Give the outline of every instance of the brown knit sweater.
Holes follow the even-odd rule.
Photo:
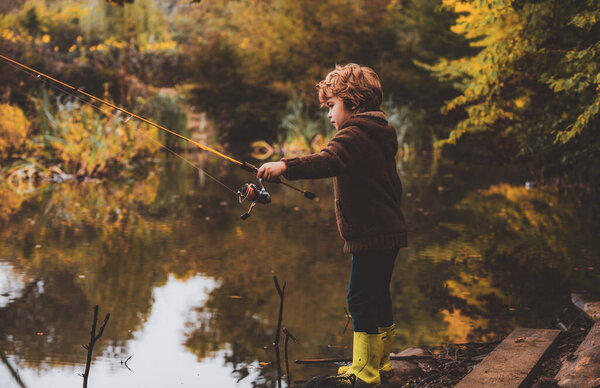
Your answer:
[[[398,148],[396,130],[388,124],[384,112],[365,112],[353,116],[344,123],[324,149],[317,153],[306,156],[281,159],[286,163],[287,169],[285,176],[290,180],[334,177],[335,211],[339,232],[345,241],[344,252],[349,253],[372,250],[399,248],[407,246],[406,224],[400,208],[402,186],[396,170],[395,156]]]

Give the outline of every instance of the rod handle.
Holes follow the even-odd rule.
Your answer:
[[[316,198],[316,194],[309,191],[304,191],[304,196],[310,200],[314,200]]]
[[[309,191],[303,190],[300,189],[285,182],[279,177],[277,177],[277,178],[271,181],[272,182],[278,184],[282,184],[302,193],[305,197],[311,200],[313,200],[316,198],[316,194],[313,193]],[[250,163],[244,161],[241,165],[240,167],[245,170],[252,173],[256,173],[258,170],[258,168]]]
[[[258,170],[258,168],[252,164],[245,161],[239,166],[243,169],[247,171],[252,173],[256,173]]]

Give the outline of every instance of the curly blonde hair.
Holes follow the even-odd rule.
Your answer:
[[[354,112],[379,111],[383,98],[382,88],[378,76],[371,68],[353,63],[342,65],[336,65],[335,69],[328,74],[325,79],[321,81],[316,85],[321,106],[325,106],[328,99],[335,96],[341,99],[344,103],[347,109]]]

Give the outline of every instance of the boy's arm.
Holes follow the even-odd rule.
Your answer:
[[[317,153],[301,157],[283,158],[282,160],[286,165],[285,177],[290,180],[305,179],[316,179],[336,176],[353,168],[361,158],[360,141],[360,130],[355,127],[347,127],[337,132],[324,149]]]

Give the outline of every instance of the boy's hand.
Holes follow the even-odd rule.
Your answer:
[[[262,165],[259,169],[257,173],[257,178],[261,179],[268,181],[272,181],[284,173],[287,169],[285,162],[280,161],[278,162],[269,162]]]

